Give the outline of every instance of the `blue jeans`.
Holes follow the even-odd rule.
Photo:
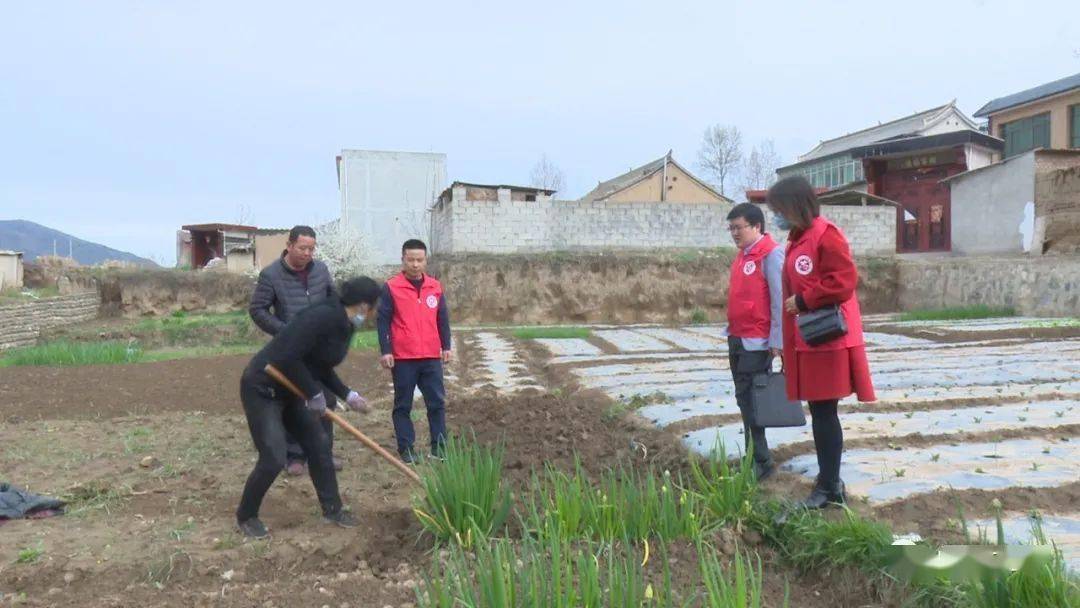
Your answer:
[[[394,389],[394,407],[392,416],[398,452],[403,455],[413,450],[415,435],[411,414],[415,389],[418,387],[425,400],[432,450],[441,450],[446,435],[445,418],[445,392],[441,359],[419,359],[417,360],[395,360],[392,370]]]

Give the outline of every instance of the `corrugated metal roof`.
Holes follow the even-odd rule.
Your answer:
[[[799,163],[826,157],[857,147],[866,145],[887,139],[918,135],[925,129],[938,122],[952,112],[958,115],[966,124],[964,128],[977,129],[977,124],[957,109],[953,100],[949,103],[875,126],[822,142],[809,152],[799,157]]]
[[[995,99],[987,103],[974,114],[975,117],[983,117],[1006,109],[1025,104],[1047,97],[1062,93],[1080,87],[1080,73],[1006,96]]]

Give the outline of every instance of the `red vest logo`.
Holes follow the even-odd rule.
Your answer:
[[[756,263],[752,260],[746,262],[743,266],[743,273],[748,276],[753,274],[757,268]]]
[[[437,308],[438,304],[438,298],[434,295],[429,295],[426,300],[426,303],[429,308],[433,309]]]
[[[797,257],[794,263],[794,267],[797,273],[804,276],[810,274],[813,269],[813,263],[810,257],[804,254]]]

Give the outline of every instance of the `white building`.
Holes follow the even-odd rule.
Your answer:
[[[420,238],[430,245],[431,235],[430,210],[440,193],[447,187],[446,154],[356,150],[343,150],[337,158],[337,173],[339,190],[341,197],[341,221],[361,234],[371,249],[376,263],[391,264],[400,260],[401,243],[410,238]]]

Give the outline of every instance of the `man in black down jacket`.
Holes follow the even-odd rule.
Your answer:
[[[277,335],[281,329],[303,309],[328,299],[335,295],[332,277],[325,263],[313,258],[316,246],[316,233],[310,226],[297,225],[290,232],[286,248],[278,261],[269,265],[261,271],[249,308],[250,316],[258,327],[271,336]],[[286,433],[287,447],[287,474],[295,476],[303,474],[307,458],[300,444],[290,435]],[[333,425],[328,418],[320,418],[320,422],[326,431],[332,451],[333,443]],[[332,391],[324,390],[329,409],[335,409],[336,403]],[[333,461],[336,470],[341,470],[343,464],[335,457]]]

